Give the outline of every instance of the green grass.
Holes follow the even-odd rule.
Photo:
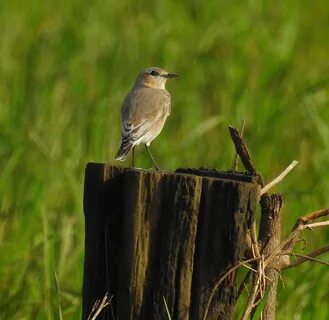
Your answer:
[[[0,1],[0,251],[0,314],[5,319],[77,319],[81,311],[81,291],[84,237],[82,194],[84,168],[88,160],[115,163],[113,159],[120,140],[120,106],[138,71],[147,66],[157,65],[179,73],[181,77],[167,85],[173,96],[172,114],[152,149],[161,167],[172,170],[177,167],[204,166],[226,169],[230,167],[233,159],[233,148],[227,130],[228,125],[240,126],[242,119],[246,118],[245,136],[257,167],[268,181],[277,175],[295,158],[301,163],[274,191],[284,193],[283,231],[285,236],[300,215],[329,205],[329,4],[327,0],[311,1],[184,1],[163,0],[158,2],[134,1],[28,1]],[[329,270],[323,266],[306,264],[283,274],[284,283],[279,292],[278,319],[329,319]],[[328,230],[305,232],[308,250],[329,242]],[[143,149],[138,148],[138,166],[149,167],[150,163]]]

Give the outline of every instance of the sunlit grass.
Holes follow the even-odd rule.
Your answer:
[[[275,177],[295,158],[301,164],[272,191],[284,193],[283,232],[287,234],[298,216],[328,205],[329,179],[329,76],[329,3],[324,0],[315,2],[215,1],[164,1],[158,2],[124,1],[61,1],[54,3],[39,0],[21,1],[15,0],[0,2],[0,250],[0,314],[7,319],[75,319],[79,317],[83,261],[83,231],[82,193],[84,168],[87,161],[114,162],[113,158],[120,141],[120,106],[138,71],[146,66],[159,65],[182,75],[167,86],[173,97],[172,113],[162,133],[151,147],[161,167],[172,170],[178,167],[203,166],[230,169],[234,153],[227,129],[228,124],[238,127],[246,117],[245,136],[257,167],[268,181]],[[320,319],[328,319],[328,287],[323,285],[329,281],[328,270],[324,267],[305,265],[283,274],[285,285],[279,292],[279,319]],[[308,250],[329,241],[328,231],[321,230],[306,234]],[[150,163],[142,147],[137,149],[137,166],[149,167]]]

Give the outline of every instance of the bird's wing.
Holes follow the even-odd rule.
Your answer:
[[[170,95],[168,91],[148,88],[140,88],[132,91],[126,98],[122,107],[122,139],[131,142],[129,143],[134,143],[146,134],[159,121],[170,114]]]

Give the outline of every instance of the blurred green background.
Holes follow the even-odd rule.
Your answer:
[[[88,161],[117,163],[113,159],[120,142],[120,106],[125,95],[130,89],[138,72],[146,66],[160,66],[180,74],[180,79],[170,81],[167,86],[173,97],[172,113],[162,133],[151,147],[161,167],[170,170],[180,167],[206,166],[224,170],[230,168],[234,154],[227,128],[229,124],[239,127],[246,117],[245,137],[257,167],[267,181],[275,177],[295,158],[300,164],[284,181],[272,190],[284,193],[283,234],[287,235],[298,216],[329,205],[329,6],[328,0],[272,1],[251,0],[247,1],[139,1],[50,1],[38,0],[22,1],[0,1],[0,304],[0,319],[78,319],[80,315],[84,240],[84,220],[82,206],[84,167]],[[327,267],[308,263],[283,273],[279,291],[278,319],[329,319],[329,271]],[[328,230],[323,229],[304,233],[307,244],[304,253],[329,242]],[[137,151],[137,165],[146,168],[152,165],[141,146]]]

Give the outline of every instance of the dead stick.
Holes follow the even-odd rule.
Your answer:
[[[315,258],[307,255],[304,255],[296,253],[288,253],[282,252],[282,255],[288,255],[298,257],[306,260],[302,262],[304,262],[308,260],[310,261],[319,263],[324,265],[329,266],[329,263],[325,261],[318,259]]]
[[[231,137],[235,146],[236,151],[238,154],[246,170],[251,173],[256,174],[257,172],[256,168],[252,162],[249,152],[240,135],[238,130],[236,128],[229,126],[229,129]]]
[[[237,171],[238,163],[238,154],[239,153],[235,152],[235,155],[232,168],[233,171]],[[241,139],[242,139],[244,131],[245,122],[245,118],[243,118],[242,125],[241,124],[241,128],[240,132],[241,131],[240,135]]]
[[[294,267],[303,263],[310,260],[307,258],[314,258],[325,253],[329,252],[329,245],[322,247],[311,252],[305,255],[305,257],[300,257],[286,266],[282,266],[284,267],[281,269],[286,269]]]
[[[325,208],[311,213],[304,216],[298,219],[298,220],[296,224],[305,224],[309,222],[313,221],[319,218],[329,215],[329,208]]]
[[[284,248],[285,251],[291,251],[295,245],[298,239],[300,232],[304,229],[308,222],[311,222],[319,218],[329,215],[329,208],[325,208],[308,214],[298,219],[293,228],[291,233],[286,240],[281,243],[278,249]],[[308,227],[314,228],[320,225],[312,225]],[[323,226],[322,222],[320,226]]]
[[[243,266],[243,264],[255,261],[261,258],[259,257],[255,257],[257,258],[253,258],[242,261],[238,263],[238,264],[231,268],[221,277],[219,279],[215,284],[212,290],[210,295],[206,306],[204,315],[202,319],[205,320],[207,319],[207,316],[209,311],[210,305],[213,299],[213,297],[216,291],[220,285],[225,279],[228,276],[237,269],[241,266]]]
[[[88,317],[88,320],[93,320],[97,319],[98,315],[100,314],[103,309],[110,305],[113,296],[110,296],[110,298],[107,292],[101,301],[100,299],[96,301],[93,307],[91,312]]]
[[[298,161],[294,160],[281,174],[272,181],[266,185],[266,186],[261,189],[261,195],[262,195],[272,188],[272,187],[278,183],[298,164]]]
[[[302,230],[307,229],[311,229],[311,230],[316,228],[325,226],[329,226],[329,221],[324,221],[322,222],[318,222],[306,224],[299,227],[298,229]]]
[[[253,280],[253,284],[251,292],[250,296],[249,294],[247,305],[243,314],[241,318],[241,320],[247,320],[252,311],[257,304],[255,304],[255,301],[260,291],[261,280],[260,271],[260,264],[258,264],[259,269],[257,274]]]

